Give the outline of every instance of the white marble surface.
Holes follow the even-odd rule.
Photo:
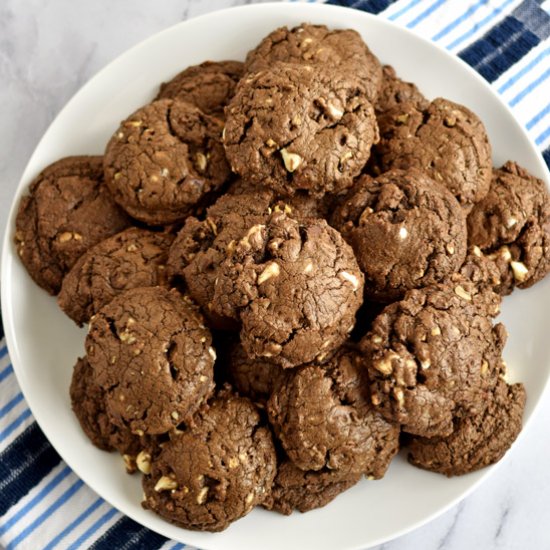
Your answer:
[[[3,232],[9,206],[20,176],[35,146],[51,121],[71,96],[96,72],[123,51],[152,34],[184,19],[216,9],[246,3],[241,0],[163,0],[159,3],[148,0],[95,0],[91,2],[76,0],[0,0],[0,220]],[[547,524],[550,514],[550,477],[547,466],[550,449],[550,400],[548,396],[522,437],[521,444],[515,447],[497,471],[472,495],[435,520],[411,533],[381,546],[376,550],[454,550],[475,548],[484,550],[503,549],[550,549],[550,536]]]

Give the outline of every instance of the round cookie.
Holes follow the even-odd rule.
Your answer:
[[[262,424],[258,411],[250,401],[223,390],[220,395],[196,415],[193,423],[181,431],[174,432],[151,463],[151,473],[143,478],[145,499],[142,505],[181,527],[195,530],[222,531],[232,522],[247,514],[254,506],[262,503],[268,495],[276,472],[276,457],[272,437],[268,428]]]
[[[469,244],[477,246],[486,255],[495,262],[500,271],[501,280],[498,290],[502,295],[510,294],[515,287],[528,288],[543,278],[550,270],[550,199],[545,183],[514,162],[508,162],[499,169],[494,169],[491,187],[486,197],[474,207],[467,220]]]
[[[50,165],[39,174],[30,185],[28,194],[21,199],[16,219],[15,245],[22,262],[35,282],[52,295],[58,294],[64,276],[86,250],[102,240],[130,226],[130,219],[114,202],[103,182],[103,171],[102,158],[98,156],[76,156],[62,159]]]
[[[378,141],[378,129],[373,108],[365,96],[365,89],[356,76],[317,67],[279,63],[269,69],[243,78],[238,85],[236,93],[226,110],[226,123],[224,135],[225,150],[233,171],[255,184],[268,186],[283,195],[291,195],[301,189],[315,196],[321,196],[325,193],[338,193],[352,185],[354,177],[359,174],[369,157],[372,144]]]
[[[455,196],[463,208],[467,212],[487,194],[490,185],[492,164],[490,144],[483,123],[475,114],[465,107],[442,98],[437,98],[425,108],[411,102],[400,104],[377,118],[380,129],[380,141],[375,148],[377,161],[382,172],[395,168],[407,170],[417,168],[423,171],[434,180],[444,184]]]
[[[111,421],[122,427],[127,427],[135,434],[163,434],[178,425],[196,411],[199,406],[209,395],[213,387],[213,366],[216,356],[211,344],[210,331],[204,326],[202,316],[188,298],[173,290],[169,291],[161,287],[151,287],[126,290],[101,309],[92,319],[86,341],[87,357],[93,369],[96,381],[105,391],[106,408]]]
[[[74,368],[70,388],[71,406],[85,434],[95,446],[102,450],[109,451],[116,450],[123,456],[128,473],[133,473],[136,469],[135,459],[142,450],[151,445],[151,437],[140,436],[133,434],[126,428],[122,428],[115,425],[110,421],[105,408],[105,391],[95,382],[94,373],[86,358],[79,358]]]
[[[329,29],[323,25],[302,24],[289,30],[287,27],[281,27],[272,32],[263,39],[257,47],[248,53],[245,63],[245,72],[254,73],[270,68],[277,62],[282,62],[296,64],[304,64],[326,68],[333,71],[357,75],[365,86],[365,95],[370,102],[374,103],[380,87],[382,76],[381,64],[356,31],[349,29]]]
[[[393,109],[403,103],[411,103],[421,110],[429,106],[429,102],[422,94],[414,83],[404,81],[398,77],[393,67],[385,64],[382,68],[382,84],[378,95],[374,104],[377,115]]]
[[[261,358],[250,358],[244,350],[241,344],[237,343],[231,348],[227,366],[229,378],[233,386],[241,396],[247,397],[256,404],[264,406],[275,388],[285,380],[288,371],[284,370],[279,366]]]
[[[275,511],[285,515],[290,515],[295,508],[303,513],[326,505],[339,495],[357,483],[362,476],[358,474],[350,474],[344,475],[337,471],[324,469],[320,471],[303,471],[290,461],[286,460],[278,468],[271,492],[262,506],[269,510]]]
[[[507,333],[502,324],[492,325],[491,318],[499,312],[500,297],[491,292],[481,292],[469,281],[455,282],[451,285],[439,284],[408,292],[402,301],[387,306],[374,322],[371,330],[360,342],[369,376],[372,402],[385,419],[402,424],[402,431],[427,437],[446,436],[453,430],[453,417],[471,416],[483,411],[504,367],[501,355]]]
[[[424,438],[413,438],[408,449],[410,462],[415,466],[449,476],[462,475],[482,468],[499,461],[511,446],[521,431],[523,414],[526,398],[525,390],[522,384],[508,385],[502,378],[498,383],[484,412],[474,416],[455,420],[454,431],[448,437]]]
[[[337,232],[321,220],[296,221],[282,212],[274,212],[263,223],[251,226],[236,242],[229,256],[221,265],[215,285],[213,308],[218,314],[241,321],[241,342],[248,356],[265,358],[286,368],[314,361],[322,361],[341,345],[353,328],[356,312],[362,302],[363,278],[351,249]]]
[[[101,242],[87,251],[76,263],[64,279],[58,297],[58,303],[62,310],[81,327],[100,309],[123,291],[132,288],[162,285],[166,283],[166,265],[169,249],[174,239],[173,235],[166,233],[159,233],[137,228],[130,228]]]
[[[360,267],[365,276],[365,296],[369,299],[382,302],[392,302],[402,297],[407,290],[440,282],[459,269],[465,259],[467,244],[466,217],[454,196],[444,187],[416,169],[405,170],[392,170],[374,179],[366,175],[360,178],[332,217],[332,224],[352,247]]]
[[[227,104],[234,94],[236,86],[243,73],[243,63],[230,60],[218,62],[207,61],[197,65],[191,66],[181,72],[168,82],[161,84],[160,91],[155,100],[164,99],[175,99],[188,102],[196,106],[206,114],[222,119],[224,118],[224,109]]]
[[[114,198],[132,217],[151,225],[159,225],[182,221],[227,181],[230,173],[221,141],[223,122],[205,114],[196,107],[186,102],[164,99],[153,102],[139,109],[123,121],[107,145],[104,160],[105,178]]]
[[[344,347],[324,366],[309,365],[292,371],[284,382],[275,389],[268,402],[267,409],[270,422],[288,457],[299,469],[316,471],[326,469],[344,474],[363,474],[377,478],[382,478],[399,446],[399,427],[384,420],[380,414],[373,409],[368,396],[368,382],[361,361],[361,356],[351,348]]]

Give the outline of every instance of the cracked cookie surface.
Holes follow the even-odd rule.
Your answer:
[[[356,312],[362,302],[363,278],[351,249],[336,230],[328,226],[324,220],[296,221],[282,212],[274,212],[264,222],[253,226],[238,238],[231,254],[220,267],[214,293],[213,308],[218,314],[241,321],[241,343],[250,357],[263,357],[286,368],[326,358],[344,342],[354,325]]]
[[[190,299],[174,290],[169,291],[161,287],[131,289],[123,292],[98,312],[92,320],[86,340],[87,357],[93,369],[96,381],[105,390],[106,408],[112,422],[137,434],[159,434],[167,432],[190,416],[209,395],[213,387],[213,366],[216,356],[211,344],[210,330],[204,326],[202,315]]]
[[[76,263],[64,279],[58,298],[58,303],[62,310],[80,326],[88,322],[92,315],[122,292],[132,288],[162,285],[166,283],[165,265],[167,261],[168,251],[174,238],[170,233],[153,232],[137,228],[130,228],[105,240],[88,250]]]
[[[188,67],[169,81],[162,84],[156,99],[175,99],[188,102],[196,106],[206,114],[222,119],[224,118],[224,109],[227,104],[234,94],[236,86],[243,73],[243,62],[229,60],[219,62],[207,61],[200,64]]]
[[[500,272],[500,283],[496,289],[503,295],[510,294],[515,287],[524,288],[530,287],[545,276],[550,270],[550,198],[545,183],[514,162],[509,161],[498,169],[494,169],[491,187],[486,197],[474,207],[467,220],[469,244],[477,247],[496,264]]]
[[[183,220],[224,184],[230,175],[221,140],[223,122],[205,114],[198,108],[186,102],[164,99],[153,102],[139,109],[123,121],[107,145],[104,160],[105,178],[115,200],[133,217],[148,224],[161,225]]]
[[[358,352],[351,348],[342,347],[332,359],[322,366],[311,365],[297,368],[288,374],[286,379],[275,389],[268,402],[267,409],[270,422],[286,453],[292,462],[302,470],[319,470],[326,469],[344,474],[363,474],[377,478],[382,477],[399,448],[399,427],[386,421],[371,405],[368,393],[368,381]]]
[[[415,105],[420,109],[426,108],[430,103],[422,94],[414,83],[405,81],[398,77],[393,67],[389,65],[385,65],[381,68],[383,74],[381,88],[374,105],[377,115],[390,110],[404,103],[411,103]]]
[[[21,199],[16,219],[15,245],[19,256],[29,274],[38,285],[54,296],[58,293],[64,276],[85,251],[102,240],[128,227],[132,220],[116,205],[103,181],[102,156],[77,156],[62,159],[48,166],[30,183],[29,192]]]
[[[380,141],[375,147],[375,156],[381,172],[394,168],[404,169],[417,168],[448,188],[467,212],[487,194],[490,185],[492,165],[491,148],[483,123],[473,112],[461,105],[442,98],[437,98],[424,108],[414,103],[403,103],[386,112],[377,119],[380,129]]]
[[[427,437],[446,436],[453,430],[453,417],[469,416],[483,412],[488,398],[504,368],[501,356],[507,333],[501,324],[493,325],[491,320],[499,311],[500,297],[491,291],[481,292],[469,281],[456,282],[449,285],[441,284],[407,292],[402,301],[387,306],[374,322],[370,332],[359,342],[369,374],[372,404],[389,420],[401,424],[403,431]]]
[[[427,438],[413,438],[408,448],[409,461],[416,466],[449,476],[462,475],[479,469],[499,461],[510,447],[520,433],[522,426],[522,418],[526,400],[525,390],[522,384],[509,385],[501,379],[490,397],[489,402],[484,412],[474,416],[455,420],[453,432],[448,437]]]
[[[276,471],[276,457],[271,432],[262,423],[257,408],[247,399],[238,397],[223,389],[209,404],[198,412],[190,425],[171,434],[170,441],[164,444],[159,454],[152,459],[151,474],[143,478],[145,497],[143,506],[154,511],[174,523],[185,528],[197,530],[222,531],[232,522],[250,512],[254,506],[262,503],[269,494]]]
[[[280,63],[268,69],[245,77],[240,81],[235,95],[226,109],[226,122],[224,140],[225,150],[233,171],[253,183],[270,187],[283,195],[291,195],[298,190],[304,190],[313,195],[320,196],[327,192],[337,193],[351,186],[354,177],[358,175],[369,158],[371,145],[378,140],[378,130],[373,107],[366,98],[364,87],[357,77],[308,65],[295,65]]]
[[[406,291],[442,281],[461,266],[465,259],[467,238],[465,215],[454,196],[444,187],[416,169],[406,170],[392,170],[374,179],[369,176],[362,176],[355,184],[332,217],[332,225],[341,232],[344,238],[353,248],[359,265],[365,276],[365,296],[369,299],[384,302],[394,301],[402,297]]]

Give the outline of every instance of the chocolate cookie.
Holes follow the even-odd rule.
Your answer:
[[[498,313],[500,298],[492,292],[481,292],[469,281],[450,285],[439,284],[408,292],[402,301],[390,304],[374,322],[372,329],[360,343],[370,378],[372,403],[388,420],[400,423],[405,432],[427,437],[446,436],[453,430],[453,416],[461,417],[479,414],[483,411],[504,367],[501,355],[507,334],[502,324],[492,326],[491,317]]]
[[[123,456],[128,472],[133,473],[136,469],[136,457],[143,449],[151,444],[151,437],[139,436],[131,433],[129,429],[114,425],[110,420],[105,407],[105,391],[96,383],[93,371],[86,358],[79,358],[74,368],[70,388],[70,393],[72,408],[85,434],[97,448],[107,451],[116,450]]]
[[[393,67],[385,64],[382,68],[382,84],[378,95],[374,104],[377,115],[395,108],[404,103],[410,103],[414,105],[421,110],[428,108],[429,102],[422,94],[414,83],[404,81],[398,77]]]
[[[454,280],[458,281],[462,278],[469,279],[480,291],[489,290],[499,293],[501,281],[501,276],[500,271],[497,266],[496,262],[482,253],[478,246],[472,246],[468,248],[468,252],[464,262],[457,273],[451,275],[450,280]]]
[[[255,73],[262,70],[269,69],[277,62],[282,62],[296,64],[304,64],[326,68],[331,71],[357,75],[365,87],[365,95],[370,102],[374,103],[380,87],[382,76],[381,64],[376,57],[370,50],[356,31],[349,29],[339,29],[331,30],[323,25],[302,24],[289,30],[287,27],[280,27],[265,37],[256,48],[248,53],[245,64],[245,71]]]
[[[550,269],[550,200],[545,183],[514,162],[508,162],[499,169],[494,170],[490,191],[486,197],[476,205],[468,217],[468,239],[470,244],[479,247],[481,251],[496,263],[500,271],[501,281],[498,289],[503,295],[510,294],[515,287],[528,288],[543,278]]]
[[[102,157],[79,156],[65,158],[50,165],[34,179],[29,188],[29,193],[21,199],[16,219],[15,245],[22,262],[35,282],[52,295],[58,294],[64,276],[86,250],[97,243],[129,226],[131,219],[115,204],[103,182]]]
[[[241,344],[237,343],[231,349],[227,366],[229,378],[234,387],[240,395],[248,398],[256,404],[264,406],[275,388],[285,380],[288,371],[284,370],[279,366],[261,358],[250,358],[244,350]]]
[[[302,470],[287,460],[281,464],[278,468],[271,492],[262,506],[269,510],[273,510],[285,515],[290,515],[295,508],[303,513],[326,505],[339,495],[357,483],[362,476],[358,474],[350,474],[344,475],[338,471],[325,469],[318,471],[306,471]]]
[[[341,345],[353,328],[355,314],[362,301],[363,278],[351,249],[337,232],[321,220],[296,221],[282,212],[275,212],[263,223],[251,226],[236,242],[229,256],[219,267],[212,305],[217,314],[242,321],[241,342],[248,356],[265,358],[286,368],[314,361],[322,361]]]
[[[526,398],[525,390],[522,384],[507,385],[504,380],[499,380],[484,412],[471,417],[457,419],[454,424],[454,430],[448,437],[427,438],[413,438],[409,448],[409,461],[416,466],[449,476],[462,475],[482,468],[499,461],[510,447],[520,433],[522,426],[522,419]]]
[[[175,282],[182,279],[189,294],[201,307],[213,327],[222,329],[235,328],[235,322],[225,316],[221,316],[211,309],[214,295],[214,285],[220,265],[232,251],[238,239],[248,230],[258,224],[263,224],[271,212],[283,211],[299,219],[307,218],[314,213],[315,205],[300,194],[293,197],[286,201],[279,200],[273,191],[264,187],[258,188],[248,185],[241,185],[239,189],[233,185],[230,193],[219,198],[215,204],[208,208],[205,219],[201,220],[190,216],[178,234],[170,250],[167,264],[169,277]]]
[[[276,456],[271,434],[268,428],[262,425],[258,411],[249,400],[237,397],[227,392],[222,392],[208,407],[200,411],[191,425],[172,434],[170,441],[163,446],[158,456],[152,459],[151,474],[142,478],[145,497],[143,506],[184,528],[196,530],[222,531],[232,522],[247,514],[254,506],[262,503],[268,495],[276,472]]]
[[[382,302],[390,302],[401,298],[407,290],[422,287],[442,281],[461,266],[465,258],[467,245],[466,220],[465,215],[454,196],[447,189],[416,169],[404,170],[392,170],[374,179],[366,175],[359,179],[332,218],[332,225],[341,232],[344,238],[353,248],[359,265],[365,276],[365,297]]]
[[[151,225],[166,224],[183,220],[224,183],[228,179],[230,172],[221,143],[222,121],[202,113],[200,109],[186,102],[165,99],[154,102],[139,109],[124,121],[108,143],[105,154],[104,163],[106,181],[116,201],[132,216]]]
[[[465,107],[442,98],[438,98],[431,102],[427,108],[422,108],[414,103],[404,103],[386,112],[377,119],[380,129],[380,141],[376,147],[376,157],[382,172],[395,168],[404,169],[417,168],[425,172],[434,180],[444,184],[455,196],[463,208],[467,212],[487,194],[490,184],[492,164],[491,155],[491,147],[483,123],[475,114]]]
[[[97,382],[105,391],[106,408],[112,422],[121,427],[128,427],[135,434],[161,434],[178,425],[196,411],[202,401],[207,398],[213,387],[213,366],[216,356],[211,344],[210,331],[204,326],[202,317],[191,301],[174,290],[169,291],[161,287],[127,289],[99,311],[92,319],[86,341],[87,355]]]
[[[358,353],[351,348],[344,347],[324,366],[305,366],[291,372],[285,381],[277,387],[269,399],[267,407],[269,418],[277,436],[291,461],[302,470],[317,470],[327,469],[337,471],[343,474],[363,474],[377,478],[382,477],[399,448],[399,427],[384,420],[380,414],[373,409],[368,394],[368,382]]]
[[[358,175],[369,158],[371,145],[378,141],[378,130],[373,108],[366,98],[363,84],[354,75],[307,65],[295,65],[279,63],[267,70],[243,78],[237,87],[237,91],[226,110],[226,123],[224,135],[225,150],[234,172],[253,183],[267,186],[284,195],[291,195],[300,189],[319,197],[327,192],[337,193],[351,186],[354,177]]]
[[[207,61],[200,64],[189,67],[178,74],[168,82],[161,84],[160,90],[156,99],[175,99],[185,101],[194,105],[207,114],[222,119],[224,118],[224,108],[235,93],[235,88],[243,73],[243,63],[236,61],[225,61],[217,62]]]
[[[158,233],[136,228],[130,228],[101,242],[87,251],[76,263],[64,279],[58,298],[58,303],[63,311],[80,326],[88,322],[92,315],[122,292],[131,288],[155,286],[166,283],[166,266],[168,251],[174,237],[168,233]]]

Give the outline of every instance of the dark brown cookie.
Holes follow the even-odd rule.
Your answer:
[[[219,267],[212,306],[218,314],[241,321],[241,343],[250,357],[263,357],[286,368],[326,358],[343,343],[353,328],[356,312],[362,302],[363,278],[351,249],[337,232],[322,220],[296,221],[282,212],[275,212],[262,223],[251,226],[236,242],[229,256]]]
[[[136,458],[143,449],[152,445],[151,437],[139,436],[131,433],[129,429],[114,425],[110,420],[105,407],[105,392],[95,381],[94,373],[86,358],[79,358],[74,368],[70,388],[70,393],[72,408],[85,434],[97,448],[107,451],[116,450],[123,456],[127,471],[132,474],[136,469]]]
[[[339,29],[331,30],[323,25],[302,24],[289,30],[287,27],[280,27],[265,37],[256,48],[248,53],[245,64],[246,72],[256,72],[270,68],[277,62],[313,65],[348,74],[357,75],[362,81],[365,87],[365,94],[371,103],[375,101],[381,84],[382,72],[380,63],[376,57],[370,50],[356,31],[349,29]]]
[[[58,293],[64,276],[85,251],[102,240],[130,226],[130,219],[114,202],[103,182],[103,171],[102,158],[98,156],[66,157],[50,165],[40,173],[30,185],[29,193],[21,199],[16,219],[15,245],[22,262],[31,276],[37,284],[53,295]]]
[[[276,456],[271,434],[268,428],[262,425],[258,411],[249,400],[223,392],[207,408],[199,412],[192,425],[172,435],[170,441],[163,446],[158,456],[153,458],[151,474],[143,478],[145,497],[143,505],[172,522],[185,528],[195,530],[222,531],[232,522],[247,514],[254,506],[262,503],[268,495],[276,472]]]
[[[404,103],[411,103],[421,110],[429,106],[429,102],[422,94],[414,83],[404,81],[398,77],[393,67],[385,64],[382,68],[383,73],[382,80],[382,84],[374,105],[377,115],[395,108]]]
[[[221,142],[222,122],[205,114],[196,107],[186,102],[165,99],[154,102],[139,109],[123,121],[107,145],[104,160],[105,178],[115,200],[132,216],[148,224],[159,225],[183,220],[214,192],[220,188],[229,177],[230,172]]]
[[[408,292],[402,301],[389,305],[374,322],[372,329],[360,343],[370,378],[372,403],[388,420],[400,423],[405,432],[427,437],[446,436],[453,430],[453,416],[467,416],[482,413],[504,367],[501,355],[507,333],[501,324],[493,326],[490,318],[498,313],[500,297],[491,292],[481,292],[469,281],[447,285],[436,285]]]
[[[515,163],[510,161],[494,171],[490,190],[487,196],[476,205],[467,218],[469,244],[478,246],[480,250],[496,263],[501,275],[501,280],[498,290],[503,295],[510,294],[515,287],[524,288],[530,287],[545,276],[550,269],[550,201],[546,184]]]
[[[236,93],[227,108],[224,144],[233,171],[253,183],[267,186],[284,195],[291,195],[300,189],[321,197],[326,192],[337,193],[351,186],[354,177],[358,175],[369,158],[371,145],[378,141],[378,129],[372,106],[365,97],[364,87],[355,76],[308,65],[294,65],[280,63],[267,70],[243,78],[238,85]]]
[[[334,470],[346,475],[355,473],[381,478],[399,447],[399,427],[386,421],[371,405],[368,393],[368,383],[360,356],[354,349],[344,347],[324,366],[305,366],[291,372],[285,381],[276,388],[268,402],[267,409],[270,421],[286,453],[292,462],[302,470]]]
[[[239,342],[231,348],[227,364],[228,375],[231,382],[240,395],[248,398],[256,404],[264,406],[275,388],[286,379],[288,371],[286,371],[279,366],[261,358],[250,358],[245,351]]]
[[[344,475],[336,470],[304,471],[294,465],[291,461],[288,460],[279,465],[271,492],[262,506],[269,510],[273,510],[285,515],[290,515],[295,508],[303,513],[326,505],[339,495],[357,483],[362,476],[358,474],[350,474]]]
[[[76,263],[64,279],[58,298],[58,302],[62,310],[81,327],[101,308],[122,292],[131,288],[156,286],[166,283],[166,265],[169,249],[174,239],[173,235],[166,233],[158,233],[136,228],[130,228],[107,239],[88,250]]]
[[[482,468],[499,461],[510,447],[520,433],[522,426],[522,419],[526,398],[525,390],[522,384],[509,385],[503,380],[499,380],[484,412],[474,416],[455,420],[453,432],[448,437],[424,438],[413,438],[408,449],[410,462],[416,466],[449,476],[462,475]]]
[[[196,411],[202,401],[208,397],[213,387],[213,366],[216,356],[211,344],[210,331],[204,326],[202,317],[191,301],[174,290],[169,291],[161,287],[129,289],[119,295],[95,315],[90,324],[90,329],[86,339],[87,356],[95,374],[96,381],[105,391],[106,408],[112,422],[121,427],[129,427],[132,432],[138,434],[161,434],[176,426]]]
[[[168,275],[175,283],[179,279],[184,280],[187,291],[200,306],[214,328],[226,329],[235,327],[235,322],[214,312],[211,305],[214,295],[214,285],[220,265],[232,251],[238,239],[248,230],[258,224],[263,224],[271,212],[283,211],[299,219],[307,218],[314,214],[316,201],[307,199],[302,194],[298,194],[286,201],[279,200],[273,191],[264,187],[255,189],[252,185],[241,185],[230,188],[230,193],[219,198],[215,204],[208,208],[206,218],[201,220],[190,216],[178,234],[169,252],[168,267]]]
[[[207,114],[222,119],[224,118],[224,108],[235,93],[235,88],[243,73],[243,63],[231,60],[218,62],[208,61],[189,67],[178,74],[168,82],[161,84],[160,90],[156,99],[175,99],[185,101],[194,105]]]
[[[447,189],[416,169],[404,170],[392,170],[374,179],[366,175],[360,178],[332,217],[332,225],[341,232],[344,238],[353,248],[359,265],[365,276],[365,297],[382,302],[390,302],[401,298],[407,290],[422,287],[442,281],[461,266],[465,258],[467,245],[466,217],[456,199]]]
[[[442,98],[438,98],[431,102],[427,108],[423,109],[413,103],[404,103],[386,112],[377,119],[380,129],[380,141],[376,147],[376,158],[382,172],[395,168],[405,169],[417,168],[425,172],[434,180],[444,184],[455,196],[463,208],[467,212],[487,194],[490,184],[492,164],[491,155],[491,147],[483,124],[477,116],[465,107]]]

